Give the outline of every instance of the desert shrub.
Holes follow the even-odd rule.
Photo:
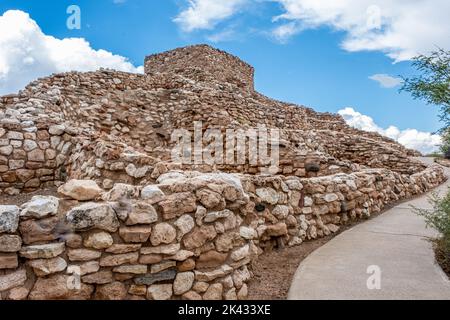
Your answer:
[[[435,193],[432,194],[429,200],[432,205],[432,209],[428,210],[415,208],[415,210],[420,216],[424,217],[428,227],[432,227],[441,233],[440,238],[436,239],[436,255],[437,259],[446,273],[450,275],[450,191],[444,197],[440,197]]]

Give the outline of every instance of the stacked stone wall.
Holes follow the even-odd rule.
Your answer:
[[[208,174],[196,172],[172,171],[159,176],[157,184],[140,187],[118,183],[110,191],[104,191],[91,180],[72,180],[59,188],[60,197],[36,196],[20,207],[0,205],[0,298],[5,299],[147,299],[151,300],[168,299],[198,300],[203,299],[246,299],[248,292],[247,282],[252,278],[251,263],[262,253],[275,247],[292,246],[337,232],[341,225],[369,217],[391,203],[429,190],[445,180],[441,166],[433,166],[418,174],[409,176],[382,169],[371,169],[353,173],[306,179],[290,176],[257,177],[252,175]]]

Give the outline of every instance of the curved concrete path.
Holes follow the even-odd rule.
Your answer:
[[[388,300],[399,299],[411,300],[416,299],[441,299],[450,300],[450,281],[435,261],[434,252],[429,239],[437,235],[435,231],[426,227],[423,219],[412,212],[410,205],[420,208],[431,208],[426,195],[407,202],[403,203],[389,210],[385,213],[367,222],[356,226],[344,232],[314,252],[301,263],[294,277],[288,296],[289,300],[333,300],[384,299]],[[450,181],[436,189],[440,193],[445,193],[450,185]],[[377,283],[375,279],[379,279],[380,289],[373,289]],[[450,170],[446,168],[446,174],[450,176]],[[430,159],[421,159],[430,164]],[[368,288],[368,279],[371,288]],[[376,278],[379,273],[381,277]]]

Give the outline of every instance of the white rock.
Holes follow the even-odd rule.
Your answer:
[[[181,295],[187,292],[192,288],[194,281],[195,277],[193,272],[181,272],[183,273],[178,273],[175,279],[173,286],[173,288],[175,295]]]
[[[249,245],[246,245],[232,252],[231,257],[233,261],[239,261],[249,256],[250,250]]]
[[[261,201],[265,202],[269,204],[273,204],[274,205],[278,203],[279,197],[278,193],[273,189],[271,188],[260,188],[256,190],[257,197],[258,196],[261,200]]]
[[[70,180],[59,188],[58,192],[66,196],[76,200],[83,201],[93,200],[94,199],[101,194],[103,190],[99,187],[95,181],[89,180]]]
[[[245,239],[250,240],[258,238],[258,235],[255,229],[243,226],[241,227],[240,228],[240,235]]]
[[[178,235],[178,239],[180,239],[185,235],[191,231],[195,227],[195,223],[193,217],[189,215],[182,215],[174,224],[178,229],[179,230]]]
[[[19,222],[20,212],[19,207],[12,205],[0,205],[0,233],[4,233],[5,232],[9,233],[13,233],[17,230]]]
[[[33,197],[30,202],[25,203],[22,207],[21,216],[26,217],[38,218],[39,219],[48,216],[52,215],[56,215],[58,210],[59,204],[59,199],[55,197],[51,196],[38,196]]]
[[[204,219],[204,222],[209,223],[213,222],[219,219],[226,218],[233,214],[233,212],[227,209],[224,209],[226,210],[207,213]]]
[[[147,200],[152,204],[158,203],[159,202],[163,200],[165,195],[164,194],[157,185],[149,185],[145,187],[144,187],[141,192],[141,197],[143,200]]]
[[[66,219],[71,226],[76,230],[84,230],[91,229],[95,228],[111,232],[116,232],[120,225],[115,212],[112,207],[109,203],[86,203],[82,205],[77,207],[76,207],[69,211],[66,215]]]

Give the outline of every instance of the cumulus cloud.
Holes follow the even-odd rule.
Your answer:
[[[211,29],[219,22],[230,17],[238,11],[248,0],[227,0],[223,1],[211,0],[189,0],[189,4],[187,8],[182,11],[174,20],[175,22],[179,24],[182,29],[187,32],[191,32],[200,29]]]
[[[393,88],[398,86],[402,84],[403,82],[402,78],[395,77],[385,74],[375,74],[371,76],[368,78],[379,83],[381,87],[386,88]]]
[[[376,124],[372,118],[366,115],[361,114],[353,109],[348,107],[337,112],[344,118],[347,124],[355,128],[371,132],[375,132],[388,137],[398,142],[408,148],[418,150],[424,154],[428,154],[439,150],[439,145],[442,143],[441,136],[427,132],[422,132],[415,129],[411,129],[401,130],[394,126],[391,126],[386,129],[382,128]]]
[[[101,49],[95,51],[84,38],[68,38],[60,39],[44,34],[37,24],[27,13],[17,10],[10,10],[0,16],[0,94],[14,93],[35,79],[53,73],[71,71],[93,71],[103,67],[128,72],[143,73],[143,67],[135,67],[124,57]]]
[[[446,0],[341,0],[337,1],[323,0],[270,0],[279,3],[282,13],[271,20],[278,24],[272,31],[272,36],[284,43],[290,37],[306,29],[328,26],[335,30],[344,32],[346,36],[341,44],[344,49],[351,52],[358,51],[379,51],[383,52],[396,61],[408,60],[419,53],[426,53],[438,46],[446,49],[450,47],[450,38],[447,33],[450,28],[450,20],[447,15],[450,10],[450,1]],[[211,29],[219,22],[230,17],[241,9],[244,3],[248,2],[255,6],[261,5],[266,1],[256,0],[229,0],[225,1],[209,0],[189,0],[188,8],[181,12],[175,20],[187,32],[200,29]]]

